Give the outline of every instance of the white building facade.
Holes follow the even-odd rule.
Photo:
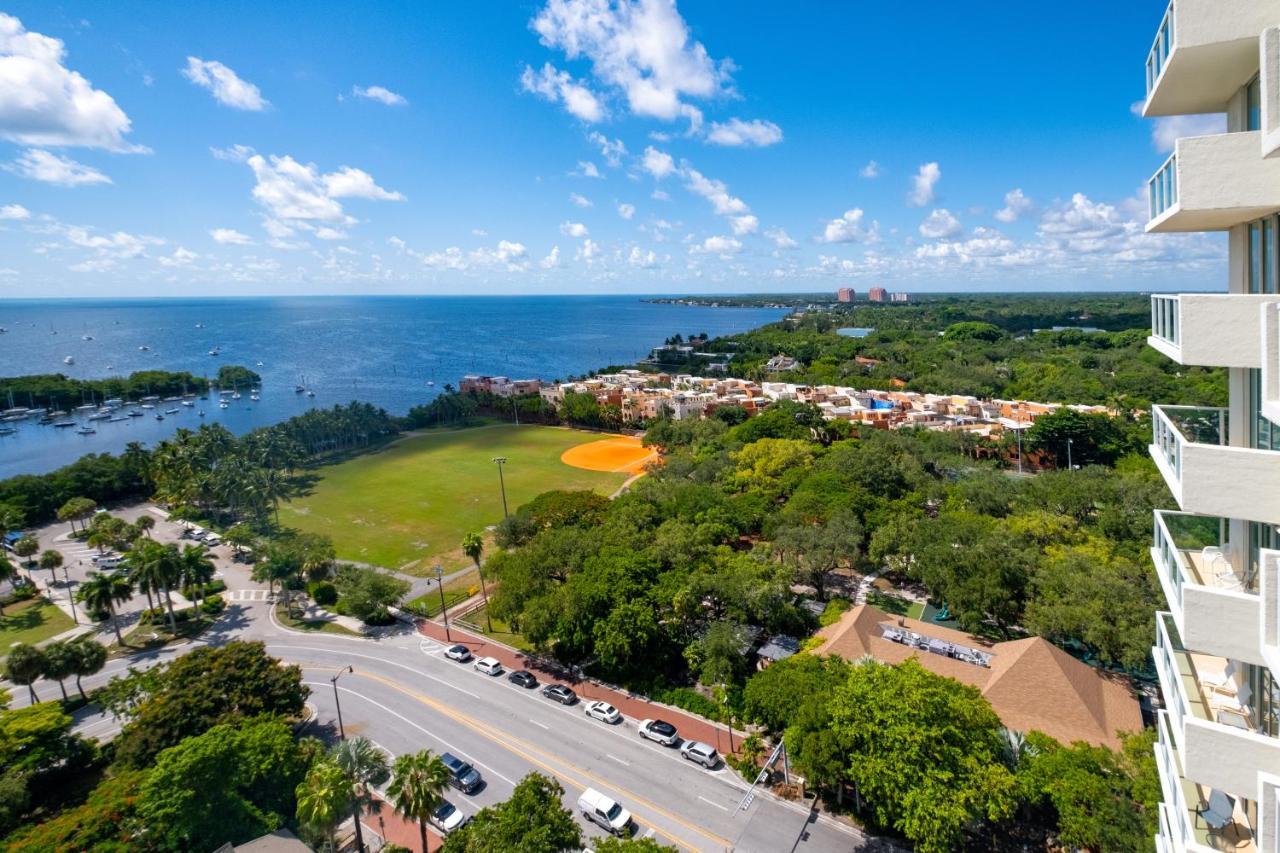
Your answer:
[[[1183,365],[1227,368],[1230,405],[1221,409],[1166,405],[1154,406],[1152,455],[1179,508],[1155,512],[1152,557],[1168,607],[1157,615],[1154,657],[1165,708],[1158,712],[1156,755],[1163,795],[1156,846],[1161,853],[1230,849],[1280,853],[1280,559],[1280,219],[1280,0],[1174,0],[1160,23],[1146,65],[1145,117],[1225,113],[1227,133],[1177,140],[1174,152],[1149,180],[1149,232],[1217,231],[1229,235],[1228,293],[1153,295],[1151,346]]]

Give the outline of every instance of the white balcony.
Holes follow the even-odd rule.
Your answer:
[[[1259,38],[1264,29],[1276,24],[1280,14],[1276,0],[1173,0],[1160,24],[1146,63],[1146,99],[1143,111],[1145,117],[1222,112],[1231,95],[1254,74],[1259,64]]]
[[[1154,749],[1162,796],[1160,819],[1160,833],[1157,837],[1157,849],[1166,849],[1178,853],[1206,853],[1223,850],[1237,850],[1249,853],[1257,851],[1254,833],[1239,803],[1233,804],[1232,823],[1213,830],[1205,822],[1200,813],[1207,804],[1212,790],[1188,780],[1183,773],[1172,731],[1171,716],[1162,710],[1157,715],[1157,742]]]
[[[1260,644],[1263,661],[1273,672],[1280,676],[1280,551],[1262,549],[1259,556],[1259,598],[1261,605]]]
[[[1151,295],[1152,333],[1148,338],[1148,344],[1178,363],[1191,366],[1261,368],[1263,360],[1263,337],[1261,331],[1262,308],[1266,305],[1280,303],[1280,295],[1220,294],[1155,294]]]
[[[1146,227],[1147,232],[1175,232],[1224,230],[1262,217],[1280,209],[1280,160],[1263,158],[1261,152],[1261,131],[1248,131],[1177,139],[1174,153],[1148,182],[1149,221]]]
[[[1196,514],[1248,519],[1280,525],[1280,452],[1228,446],[1228,418],[1226,409],[1177,406],[1156,406],[1152,408],[1153,442],[1149,450],[1173,496],[1182,510]]]
[[[1231,546],[1225,542],[1226,519],[1157,510],[1154,514],[1154,534],[1151,555],[1163,591],[1179,633],[1189,647],[1205,653],[1263,665],[1260,633],[1262,601],[1258,591],[1258,579],[1235,567],[1232,562],[1243,564],[1242,555],[1234,555]]]
[[[1157,641],[1153,654],[1179,764],[1185,779],[1239,798],[1257,797],[1259,773],[1280,773],[1280,739],[1268,735],[1262,728],[1258,703],[1245,679],[1243,664],[1225,658],[1189,651],[1183,646],[1171,613],[1157,613]]]

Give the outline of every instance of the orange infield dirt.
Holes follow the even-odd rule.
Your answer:
[[[642,473],[646,464],[657,459],[659,455],[651,449],[643,447],[639,438],[624,436],[618,436],[587,443],[566,450],[560,457],[562,462],[571,466],[589,470],[611,472]]]

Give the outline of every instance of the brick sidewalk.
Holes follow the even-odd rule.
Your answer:
[[[383,799],[380,810],[376,813],[367,808],[362,823],[366,831],[366,844],[368,844],[370,832],[382,836],[388,843],[400,845],[415,853],[431,853],[438,850],[442,844],[442,837],[432,826],[428,825],[428,850],[422,850],[420,833],[418,825],[415,821],[410,821],[397,814],[391,804]]]
[[[730,751],[730,738],[735,753],[745,734],[688,712],[610,688],[589,679],[579,679],[546,670],[522,652],[484,637],[461,630],[451,624],[449,631],[453,643],[467,646],[476,657],[490,656],[500,661],[506,669],[527,669],[537,676],[540,684],[561,683],[572,688],[582,700],[605,700],[637,722],[660,717],[676,726],[682,738],[710,743],[723,754]],[[417,623],[418,632],[439,642],[447,642],[444,628],[434,621],[420,619]]]

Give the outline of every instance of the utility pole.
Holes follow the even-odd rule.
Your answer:
[[[354,668],[350,665],[340,670],[331,678],[331,683],[333,687],[334,695],[341,740],[345,740],[345,731],[342,718],[337,683],[341,675],[354,672]]]
[[[518,408],[517,399],[513,396],[512,398],[513,410],[515,425],[519,427]]]
[[[75,601],[74,588],[71,581],[69,573],[69,566],[63,565],[67,585],[68,595],[74,622],[78,625],[78,617],[75,606]]]
[[[505,490],[505,484],[503,472],[503,465],[507,462],[507,458],[502,456],[493,457],[493,462],[497,465],[499,474],[504,514],[504,520],[509,517],[507,501]]]
[[[1068,465],[1069,471],[1074,469],[1072,457],[1072,451],[1073,439],[1069,437],[1067,439],[1067,445]]]
[[[440,594],[441,606],[441,613],[444,623],[447,641],[452,643],[448,622],[447,611],[443,589],[443,569],[438,563],[434,569],[437,579]]]

